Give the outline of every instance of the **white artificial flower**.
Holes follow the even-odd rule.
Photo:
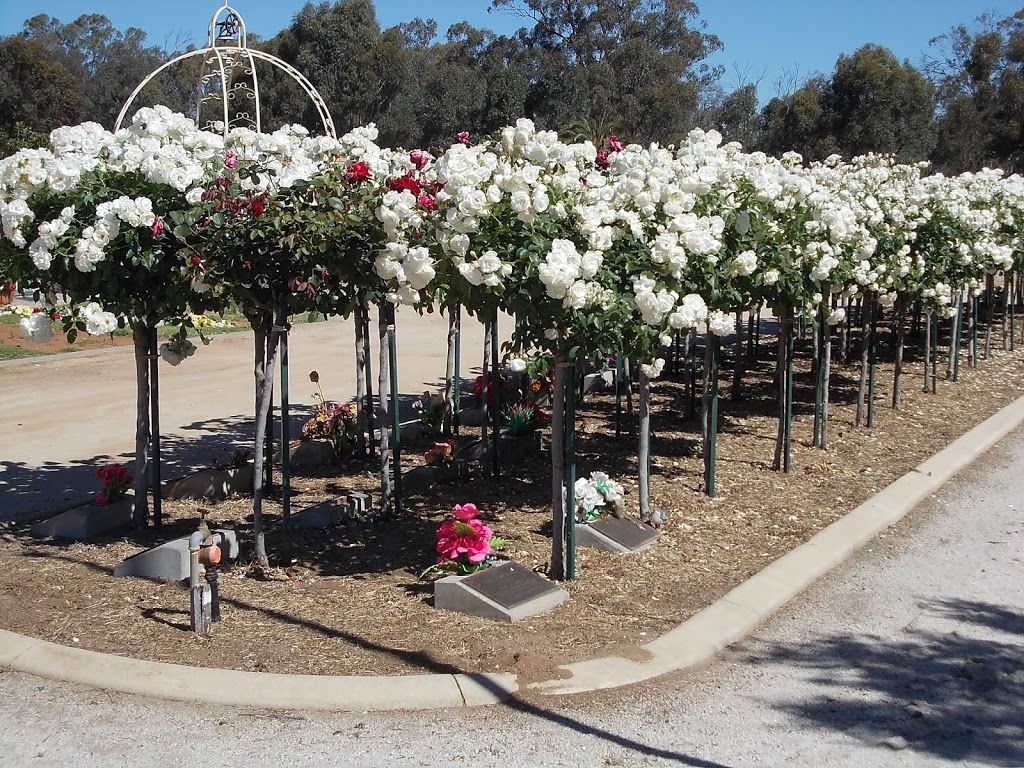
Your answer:
[[[24,318],[20,322],[20,334],[22,338],[28,339],[35,343],[46,344],[53,336],[53,334],[49,316],[44,312],[36,312]]]

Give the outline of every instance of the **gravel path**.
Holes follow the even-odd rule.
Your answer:
[[[1019,483],[1024,474],[1024,429],[1019,429],[934,498],[801,598],[751,638],[707,668],[670,676],[653,684],[569,699],[540,699],[477,710],[390,714],[316,715],[192,707],[104,693],[11,673],[0,673],[0,766],[276,766],[502,766],[637,766],[670,765],[737,768],[773,766],[1024,766],[1024,523]]]

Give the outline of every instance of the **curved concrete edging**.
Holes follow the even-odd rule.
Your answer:
[[[886,528],[896,522],[975,459],[1024,422],[1024,397],[1016,400],[825,529],[671,631],[641,647],[651,656],[643,663],[613,656],[560,666],[570,677],[526,685],[527,689],[552,696],[628,685],[705,662],[729,645],[745,637],[774,612]],[[179,701],[274,709],[363,710],[425,709],[495,704],[520,690],[515,674],[436,674],[380,677],[287,675],[192,667],[120,657],[60,645],[0,630],[0,668],[116,691]]]

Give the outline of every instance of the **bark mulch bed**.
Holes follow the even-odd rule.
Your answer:
[[[653,388],[652,499],[670,512],[659,543],[650,551],[628,557],[578,550],[578,580],[565,585],[572,599],[550,613],[508,625],[432,609],[432,586],[418,576],[433,560],[434,531],[454,503],[475,502],[495,532],[509,540],[503,555],[542,571],[550,553],[550,473],[547,452],[519,466],[505,466],[499,482],[479,471],[472,479],[409,498],[408,511],[391,522],[353,521],[325,531],[296,531],[293,541],[294,563],[276,563],[268,578],[253,578],[248,570],[251,499],[238,498],[219,503],[164,502],[165,529],[87,543],[32,540],[23,524],[0,528],[0,627],[80,648],[168,662],[270,672],[333,675],[377,675],[464,671],[514,671],[527,681],[556,676],[558,664],[611,654],[643,656],[635,647],[669,630],[829,524],[1021,394],[1022,354],[999,351],[972,370],[963,359],[958,383],[939,380],[937,395],[922,393],[922,364],[908,349],[902,411],[890,410],[892,365],[880,365],[874,429],[853,426],[859,368],[838,363],[833,370],[831,447],[827,451],[811,448],[813,383],[805,343],[799,344],[792,470],[788,475],[770,469],[776,432],[773,345],[768,337],[743,379],[744,400],[729,402],[731,376],[723,375],[716,499],[703,496],[699,424],[686,418],[689,404],[685,384],[666,374]],[[188,631],[188,593],[182,586],[109,576],[117,562],[145,547],[194,530],[201,507],[213,523],[237,526],[245,542],[240,563],[222,573],[223,620],[210,637],[198,638]],[[624,482],[633,514],[637,507],[635,439],[614,440],[614,404],[611,395],[589,396],[579,410],[579,476],[599,469]],[[293,479],[295,512],[347,489],[376,489],[373,467],[351,463],[327,471],[306,473]],[[271,498],[267,513],[280,514],[280,504]],[[271,528],[270,547],[279,545],[279,533]],[[420,461],[410,446],[408,465]]]

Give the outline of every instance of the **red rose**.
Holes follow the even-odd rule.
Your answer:
[[[250,211],[254,217],[258,217],[262,216],[265,211],[265,204],[259,199],[251,201],[250,206]]]
[[[600,169],[608,169],[610,166],[609,157],[610,153],[606,150],[601,150],[597,151],[596,164]]]
[[[419,196],[421,192],[421,187],[419,183],[409,175],[394,179],[390,185],[390,189],[394,191],[409,191],[415,196]]]
[[[202,259],[197,255],[192,255],[190,259],[193,266],[198,266],[202,263]]]
[[[433,211],[435,207],[435,198],[430,195],[423,194],[417,198],[417,202],[420,207],[427,211]]]
[[[353,184],[362,182],[370,179],[370,169],[366,162],[360,161],[348,168],[345,174],[345,180]]]

